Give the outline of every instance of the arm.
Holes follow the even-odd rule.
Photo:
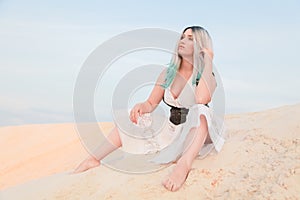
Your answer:
[[[203,49],[202,52],[204,55],[204,60],[205,64],[203,72],[195,91],[195,95],[196,103],[199,104],[206,104],[210,102],[214,91],[215,91],[216,86],[216,82],[215,78],[212,74],[212,66],[213,52],[207,49]]]
[[[135,123],[137,123],[137,119],[139,115],[152,112],[158,105],[161,101],[163,97],[164,93],[164,87],[163,89],[160,85],[164,83],[166,69],[162,71],[162,72],[159,76],[153,89],[147,100],[144,102],[136,104],[133,108],[130,113],[130,120]]]

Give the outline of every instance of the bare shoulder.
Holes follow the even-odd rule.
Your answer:
[[[166,72],[167,74],[167,68],[164,68],[159,75],[158,80],[157,78],[157,83],[162,84],[165,82]]]

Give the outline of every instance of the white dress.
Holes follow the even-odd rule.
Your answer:
[[[122,142],[122,149],[128,153],[141,154],[158,153],[149,161],[154,163],[163,164],[173,162],[179,158],[185,148],[184,143],[188,134],[192,128],[200,126],[200,115],[205,115],[208,125],[209,135],[213,143],[209,144],[204,144],[198,155],[203,158],[207,155],[214,149],[218,152],[220,151],[224,143],[223,135],[224,131],[222,120],[218,119],[218,117],[214,115],[212,109],[202,104],[196,104],[194,94],[195,86],[192,85],[192,76],[182,90],[179,96],[175,99],[172,94],[169,87],[165,89],[164,100],[167,104],[177,107],[182,108],[182,107],[189,108],[189,111],[185,122],[179,125],[175,125],[163,116],[151,113],[152,116],[147,115],[144,119],[150,119],[152,124],[151,128],[153,132],[157,132],[153,136],[149,137],[150,128],[148,130],[143,127],[132,126],[125,123],[126,130],[119,128],[120,137]],[[136,135],[143,135],[146,131],[145,137],[136,137]],[[118,115],[123,119],[123,121],[125,116]],[[131,135],[127,134],[130,132]]]

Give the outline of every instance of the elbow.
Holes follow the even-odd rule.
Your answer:
[[[211,81],[209,82],[202,81],[204,80],[202,79],[201,78],[195,92],[195,99],[197,104],[208,104],[212,99],[212,95],[215,89],[215,85],[207,83],[211,83]]]

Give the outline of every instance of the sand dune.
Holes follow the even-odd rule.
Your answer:
[[[0,128],[0,144],[1,148],[0,163],[0,179],[1,199],[97,199],[207,199],[300,199],[300,104],[297,104],[254,113],[239,114],[226,116],[226,123],[228,138],[222,151],[218,154],[213,154],[202,160],[198,159],[194,162],[193,167],[185,184],[178,192],[168,192],[161,184],[162,177],[166,176],[175,165],[170,166],[154,173],[144,174],[128,174],[113,170],[103,165],[80,174],[74,175],[68,174],[82,159],[88,155],[75,130],[74,124],[63,124],[31,125]],[[112,127],[112,123],[101,123],[101,127],[106,134]]]

